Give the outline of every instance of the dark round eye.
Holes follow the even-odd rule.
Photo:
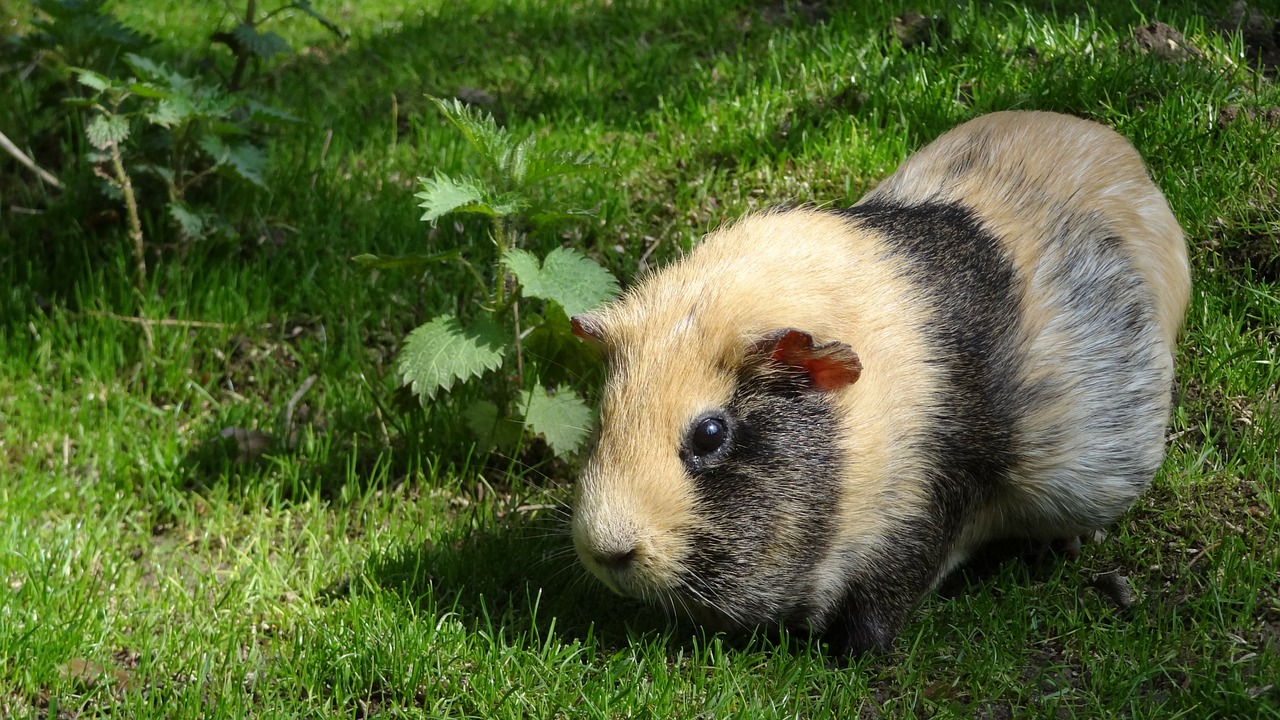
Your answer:
[[[729,431],[728,424],[723,419],[716,417],[709,417],[698,421],[691,431],[689,438],[690,448],[695,455],[702,456],[708,455],[720,449],[728,439]]]

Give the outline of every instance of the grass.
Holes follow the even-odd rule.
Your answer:
[[[74,116],[42,107],[34,84],[6,81],[0,125],[14,139],[55,127],[35,158],[69,182],[65,195],[38,185],[6,158],[0,281],[0,715],[17,717],[476,716],[1242,717],[1280,717],[1280,205],[1280,128],[1264,119],[1223,121],[1224,109],[1280,107],[1280,90],[1252,66],[1241,38],[1217,33],[1228,4],[1178,2],[1095,10],[1082,3],[916,4],[948,18],[948,40],[908,51],[890,39],[895,8],[700,0],[580,4],[476,0],[465,3],[315,3],[352,33],[344,44],[303,18],[272,26],[302,50],[272,66],[258,87],[305,121],[274,134],[269,194],[226,188],[216,202],[237,212],[242,243],[165,251],[163,219],[147,218],[157,252],[141,315],[206,323],[154,325],[149,351],[135,322],[125,230],[86,181]],[[462,277],[447,267],[427,278],[359,270],[349,256],[447,248],[474,225],[427,230],[413,205],[414,179],[436,167],[459,170],[463,149],[423,96],[479,92],[507,125],[557,147],[593,152],[609,170],[607,179],[568,189],[596,218],[529,242],[583,247],[624,277],[686,249],[705,231],[750,209],[791,202],[850,204],[915,148],[966,118],[1001,108],[1041,108],[1081,114],[1120,129],[1142,152],[1188,234],[1196,283],[1183,342],[1169,456],[1149,495],[1081,559],[1044,570],[1009,562],[926,600],[889,655],[835,667],[808,638],[721,637],[669,624],[657,613],[599,590],[574,564],[562,523],[572,469],[551,463],[500,463],[470,456],[450,408],[398,412],[390,363],[400,337],[432,313],[465,302]],[[219,4],[154,1],[116,4],[119,18],[160,38],[158,54],[179,64],[204,56]],[[1162,62],[1127,45],[1133,26],[1167,21],[1204,53],[1185,62]],[[1090,580],[1110,572],[1126,576],[1139,601],[1116,610]],[[242,452],[225,431],[267,440],[265,452]]]

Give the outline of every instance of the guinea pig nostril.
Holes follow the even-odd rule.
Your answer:
[[[633,547],[629,549],[617,551],[598,551],[593,554],[596,561],[603,567],[619,571],[626,570],[633,562],[637,556],[637,549]]]

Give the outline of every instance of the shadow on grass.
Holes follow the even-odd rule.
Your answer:
[[[572,552],[572,543],[562,522],[541,520],[502,522],[493,530],[476,530],[447,542],[403,547],[370,558],[362,572],[382,587],[422,609],[453,614],[469,627],[496,631],[500,629],[508,637],[558,638],[564,644],[591,638],[605,650],[622,649],[635,636],[653,637],[667,633],[670,648],[687,646],[699,632],[686,624],[675,624],[658,611],[638,601],[613,595],[587,574]],[[332,589],[333,594],[346,593],[345,586]]]

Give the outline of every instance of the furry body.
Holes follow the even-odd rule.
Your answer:
[[[690,255],[641,281],[616,303],[575,321],[575,328],[604,347],[611,370],[603,397],[599,440],[580,480],[572,529],[583,563],[615,591],[650,599],[713,624],[742,627],[782,623],[826,630],[841,653],[887,648],[917,601],[977,545],[1001,537],[1065,538],[1112,523],[1149,484],[1163,458],[1172,382],[1174,344],[1189,296],[1189,273],[1182,231],[1127,140],[1098,124],[1050,113],[995,113],[961,125],[923,149],[853,207],[843,211],[789,210],[758,214],[711,234]]]

